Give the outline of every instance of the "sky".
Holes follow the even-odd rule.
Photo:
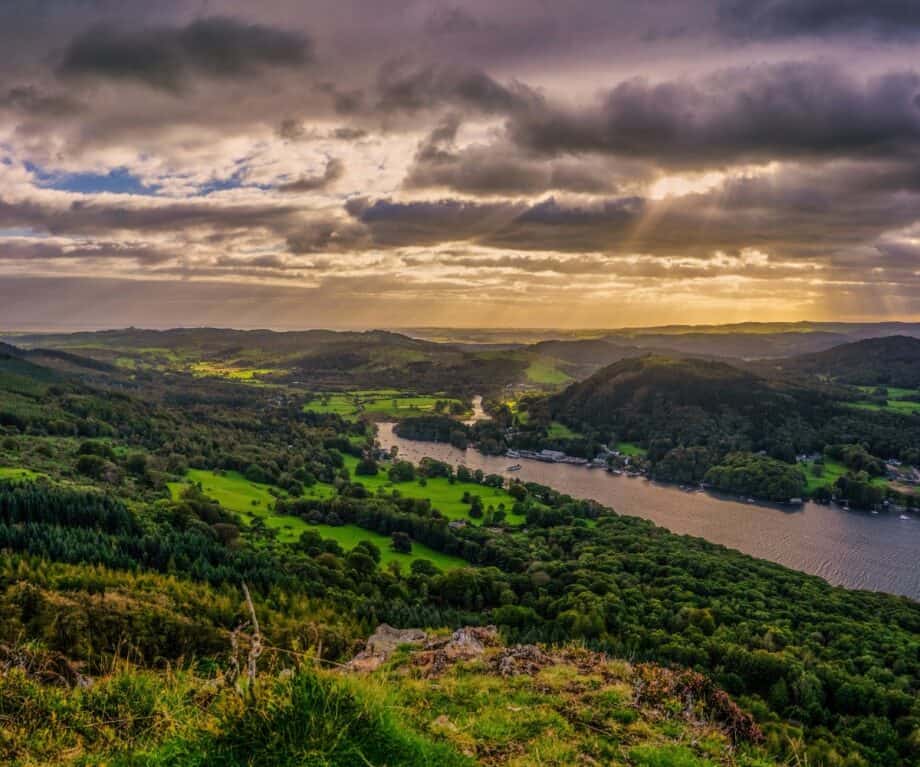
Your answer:
[[[0,8],[0,330],[201,325],[247,327],[603,327],[748,321],[920,319],[920,3],[911,0],[386,0],[6,0]]]

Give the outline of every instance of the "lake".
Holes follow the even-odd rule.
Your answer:
[[[417,463],[424,456],[486,472],[544,484],[571,496],[596,500],[622,514],[642,517],[676,533],[692,535],[823,578],[836,585],[899,594],[920,600],[920,517],[901,518],[897,513],[870,514],[810,503],[794,508],[747,503],[702,492],[691,492],[639,478],[612,475],[603,470],[484,455],[473,449],[463,451],[446,444],[405,440],[394,434],[392,423],[380,423],[378,438],[383,447],[399,446],[399,456]],[[506,472],[510,464],[521,464],[521,470],[513,473]]]

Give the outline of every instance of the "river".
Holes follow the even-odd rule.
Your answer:
[[[446,444],[405,440],[394,434],[392,423],[380,423],[378,439],[383,447],[399,446],[399,456],[415,462],[426,456],[454,464],[544,484],[575,497],[593,499],[623,514],[646,518],[675,533],[692,535],[823,578],[832,584],[904,595],[920,601],[920,517],[901,518],[897,513],[870,514],[810,503],[795,508],[746,503],[702,492],[685,492],[676,487],[576,466],[484,455],[473,449],[463,451]],[[508,466],[517,462],[522,470],[508,474]]]

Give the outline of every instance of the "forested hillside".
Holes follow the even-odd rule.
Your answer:
[[[356,757],[396,764],[512,764],[546,728],[556,728],[559,751],[590,737],[587,753],[625,765],[755,765],[802,760],[821,765],[912,765],[920,742],[920,607],[908,599],[834,588],[820,580],[691,538],[536,485],[515,483],[429,461],[419,466],[383,458],[371,449],[371,425],[302,409],[303,398],[283,388],[165,376],[104,389],[12,357],[0,377],[0,612],[0,713],[6,722],[0,761],[11,764],[212,764],[353,764]],[[542,714],[527,728],[514,728],[496,711],[485,720],[510,729],[463,740],[443,720],[418,713],[418,700],[439,690],[432,679],[343,683],[311,667],[348,661],[379,623],[436,630],[493,624],[506,644],[579,645],[615,658],[698,672],[705,689],[721,690],[754,719],[763,737],[731,747],[726,726],[713,719],[713,737],[685,746],[673,740],[689,716],[683,695],[667,685],[654,705],[630,688],[634,678],[625,666],[601,685],[627,685],[593,699],[557,699],[592,689],[592,667],[557,671],[572,682],[540,681],[540,669],[525,669],[519,683],[499,675],[480,679],[443,712],[449,722],[471,715],[482,695]],[[809,408],[811,401],[710,363],[679,363],[684,395],[668,404],[713,413],[685,374],[726,383],[726,400],[747,416],[743,390]],[[649,402],[644,385],[618,386],[666,363],[628,360],[613,385],[614,400],[641,414]],[[254,623],[241,587],[249,587],[265,654],[253,661],[262,681],[252,690],[246,680]],[[598,385],[569,403],[587,408],[606,389]],[[325,733],[343,733],[340,752],[330,752]],[[452,685],[474,684],[460,672]]]
[[[819,353],[797,356],[775,362],[771,367],[776,370],[801,375],[817,377],[854,385],[887,386],[912,389],[920,388],[920,339],[907,336],[891,336],[869,339],[841,345]]]

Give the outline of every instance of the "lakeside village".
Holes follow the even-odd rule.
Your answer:
[[[533,460],[548,463],[558,463],[585,467],[591,469],[603,469],[614,475],[650,479],[650,474],[648,468],[641,459],[601,445],[601,453],[591,460],[569,455],[562,451],[547,449],[538,451],[509,449],[505,454],[506,458]],[[910,486],[920,486],[920,470],[894,459],[885,460],[886,477],[888,481]],[[697,484],[681,484],[679,489],[689,492],[702,492],[715,489],[709,483],[701,482]],[[820,453],[796,455],[796,462],[804,467],[824,458]],[[897,512],[905,512],[906,508],[886,500],[880,505],[887,510]],[[786,503],[790,505],[801,505],[805,500],[800,497],[792,497]],[[516,472],[522,468],[520,464],[515,464],[508,467],[505,471]],[[756,503],[756,498],[741,498],[749,503]],[[848,511],[849,505],[843,501],[840,507]],[[758,455],[766,455],[766,451],[760,451]]]
[[[642,455],[629,455],[601,444],[600,452],[594,459],[572,456],[558,450],[546,449],[539,450],[509,449],[503,455],[511,460],[519,459],[584,467],[588,469],[601,469],[613,475],[631,478],[643,478],[648,481],[652,479],[649,467]],[[920,487],[920,470],[891,458],[885,462],[886,471],[885,479],[894,486],[911,487]],[[886,500],[869,510],[873,515],[884,511],[904,514],[915,509]],[[679,489],[688,493],[705,492],[721,492],[707,481],[691,484],[678,484]],[[384,449],[378,445],[372,454],[375,459],[382,462],[394,461],[399,448]],[[796,455],[796,462],[804,468],[824,459],[820,453]],[[792,497],[785,501],[783,505],[800,506],[806,501],[804,497]],[[503,474],[514,474],[523,468],[520,463],[514,463],[505,468]],[[739,494],[738,500],[752,504],[765,501]],[[841,510],[850,511],[850,504],[846,501],[832,499]],[[491,475],[495,480],[499,479],[501,475]],[[766,451],[760,451],[757,455],[766,455]]]

